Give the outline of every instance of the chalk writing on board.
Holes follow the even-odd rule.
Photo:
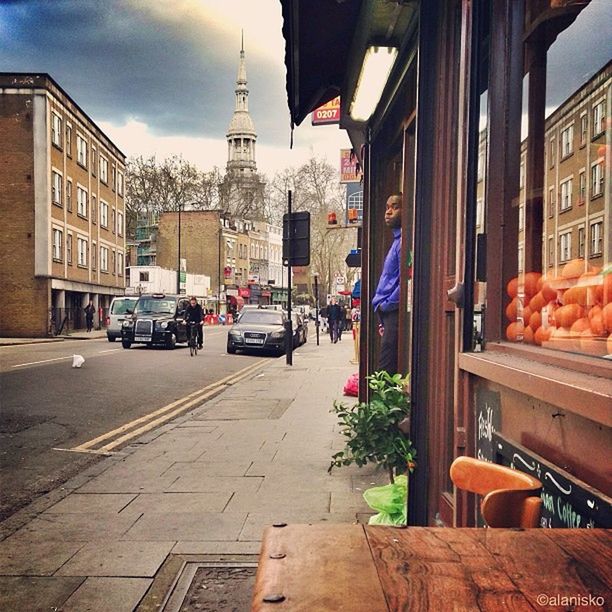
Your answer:
[[[494,454],[493,434],[500,429],[501,422],[500,405],[500,398],[498,393],[485,389],[478,389],[476,396],[477,427],[476,436],[476,455],[478,459],[486,461],[493,462]]]

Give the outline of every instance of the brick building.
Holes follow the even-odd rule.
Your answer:
[[[107,308],[113,296],[123,294],[125,285],[125,209],[124,205],[125,175],[125,156],[87,115],[49,75],[0,73],[0,139],[2,143],[0,173],[2,228],[0,235],[0,266],[2,270],[3,297],[0,309],[0,334],[4,336],[44,336],[50,332],[52,319],[59,326],[64,320],[70,329],[84,326],[83,309],[91,298],[97,310]]]

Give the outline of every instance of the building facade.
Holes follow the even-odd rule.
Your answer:
[[[92,300],[97,312],[95,322],[110,304],[113,296],[123,294],[125,285],[125,156],[87,115],[48,74],[1,74],[0,79],[0,140],[2,144],[0,174],[1,201],[3,224],[0,234],[0,260],[4,293],[0,319],[0,333],[4,336],[43,336],[64,325],[63,329],[81,328],[85,325],[83,308]]]

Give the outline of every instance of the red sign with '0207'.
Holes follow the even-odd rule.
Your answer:
[[[312,125],[319,125],[338,124],[340,120],[340,96],[337,97],[316,109],[312,113]]]

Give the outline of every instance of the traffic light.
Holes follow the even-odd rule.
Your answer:
[[[350,223],[354,223],[358,222],[358,210],[355,208],[348,208],[348,222]]]
[[[287,212],[283,216],[283,257],[284,265],[291,263],[292,266],[306,266],[310,265],[310,213],[305,211],[291,213],[291,217]]]
[[[328,217],[328,225],[336,225],[337,223],[337,217],[335,212],[331,211],[332,212],[328,212],[327,219]]]

